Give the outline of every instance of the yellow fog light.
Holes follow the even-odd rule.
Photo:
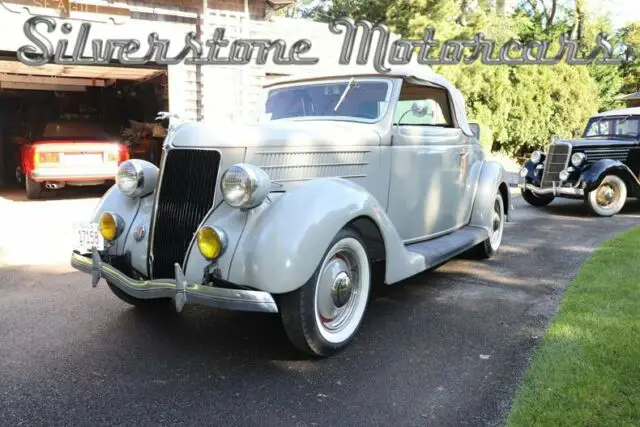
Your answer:
[[[206,259],[211,261],[217,259],[223,254],[227,244],[227,238],[223,231],[214,227],[206,226],[197,231],[197,242],[199,250]]]
[[[124,227],[124,223],[121,217],[115,214],[109,212],[105,212],[100,216],[98,228],[100,232],[104,239],[108,241],[112,241],[118,238],[122,231]]]

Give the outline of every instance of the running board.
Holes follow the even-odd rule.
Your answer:
[[[430,269],[439,265],[470,249],[490,237],[485,229],[474,226],[466,226],[450,234],[430,240],[406,245],[406,248],[409,252],[421,255],[425,258],[426,269]]]

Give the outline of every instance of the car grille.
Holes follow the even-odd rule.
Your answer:
[[[166,158],[162,167],[161,176],[157,197],[155,214],[152,227],[150,271],[153,278],[175,278],[174,263],[178,261],[181,265],[198,226],[213,206],[221,154],[217,151],[172,149],[166,152]]]
[[[571,147],[569,144],[552,144],[550,147],[546,157],[544,170],[541,182],[541,187],[552,187],[554,182],[559,182],[559,173],[566,168],[570,157]]]
[[[630,151],[630,148],[623,147],[621,148],[604,148],[590,148],[582,150],[586,157],[587,162],[593,163],[599,160],[606,159],[617,160],[623,162],[627,162]]]

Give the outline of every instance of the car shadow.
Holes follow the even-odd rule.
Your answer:
[[[599,217],[597,215],[593,214],[585,204],[580,200],[572,200],[568,199],[563,203],[559,203],[557,204],[553,202],[549,205],[541,209],[554,215],[563,216]],[[640,199],[634,198],[628,198],[624,206],[619,215],[631,214],[631,215],[640,213]]]

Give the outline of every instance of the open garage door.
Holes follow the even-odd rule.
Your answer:
[[[143,124],[153,122],[157,112],[167,108],[167,79],[165,67],[157,66],[136,67],[116,65],[97,66],[48,64],[36,67],[26,65],[9,55],[0,58],[0,184],[23,184],[20,180],[20,145],[29,138],[35,129],[41,129],[44,124],[58,120],[84,120],[103,126],[116,141],[123,143],[123,133],[132,128],[128,135],[142,132]],[[132,157],[158,157],[148,153],[155,147],[136,148],[132,146]],[[159,135],[160,142],[155,141],[159,146],[163,135]]]

